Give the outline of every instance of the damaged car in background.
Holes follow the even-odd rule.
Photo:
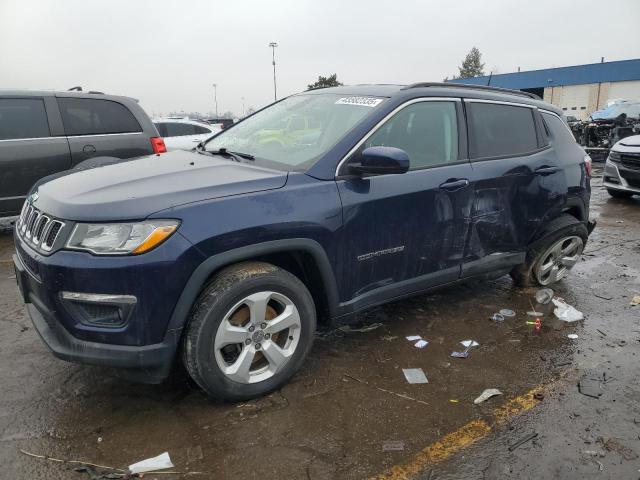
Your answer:
[[[578,122],[568,122],[577,142],[585,148],[589,153],[606,155],[611,147],[619,141],[627,137],[640,133],[640,102],[634,102],[623,100],[612,104],[601,110],[593,112],[586,121]]]

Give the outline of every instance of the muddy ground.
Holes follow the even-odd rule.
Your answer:
[[[163,385],[152,386],[127,383],[109,370],[66,363],[53,357],[35,333],[20,301],[11,265],[12,241],[9,231],[0,235],[0,479],[82,479],[90,476],[73,471],[74,466],[26,456],[19,449],[63,459],[77,459],[123,468],[133,462],[168,451],[178,471],[205,472],[188,478],[357,479],[386,474],[388,478],[416,477],[421,478],[640,478],[640,425],[640,306],[630,307],[631,298],[640,292],[640,198],[624,201],[609,198],[593,178],[592,216],[599,222],[582,259],[569,277],[555,288],[557,294],[585,313],[587,320],[569,325],[554,319],[547,305],[539,333],[525,322],[535,290],[514,289],[508,276],[492,282],[465,284],[375,309],[358,317],[350,329],[322,329],[304,369],[285,387],[271,396],[240,404],[212,403],[179,372]],[[600,399],[581,395],[575,383],[585,373],[602,378]],[[402,368],[423,368],[430,383],[410,386],[403,378]],[[449,357],[465,338],[480,342],[465,360]],[[489,315],[502,308],[512,309],[518,314],[499,325],[488,320]],[[504,393],[478,406],[472,401],[486,388],[498,388]],[[420,350],[404,339],[406,335],[421,335],[431,343]],[[513,398],[524,398],[525,408],[499,409]],[[510,452],[508,447],[533,432],[537,437]],[[378,323],[383,325],[365,333],[352,329]],[[470,436],[468,425],[486,425]],[[145,478],[187,478],[172,475],[149,475]],[[531,391],[544,394],[531,405]]]

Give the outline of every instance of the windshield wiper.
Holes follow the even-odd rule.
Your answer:
[[[249,160],[255,160],[255,157],[253,155],[246,153],[227,150],[225,147],[223,147],[213,151],[202,150],[208,153],[214,155],[218,155],[227,156],[232,158],[237,161],[240,161],[238,157]]]

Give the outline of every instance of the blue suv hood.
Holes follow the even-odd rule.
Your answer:
[[[143,219],[155,212],[187,203],[284,187],[288,173],[232,161],[222,157],[213,157],[185,151],[174,151],[159,156],[154,155],[134,160],[66,174],[44,182],[38,188],[35,206],[48,214],[61,219],[81,221],[103,221]]]

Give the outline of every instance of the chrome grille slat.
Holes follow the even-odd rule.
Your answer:
[[[19,221],[20,221],[18,232],[20,237],[26,241],[33,247],[42,251],[47,252],[51,251],[61,231],[65,224],[62,221],[54,219],[40,211],[32,205],[27,205],[24,209]]]

